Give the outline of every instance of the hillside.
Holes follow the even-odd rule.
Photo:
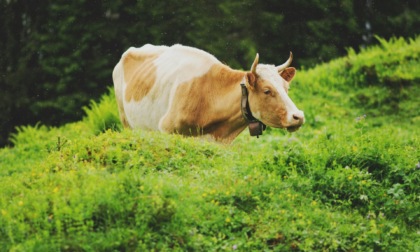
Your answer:
[[[292,84],[290,94],[299,108],[305,111],[307,122],[298,132],[291,134],[279,129],[268,129],[260,139],[250,137],[246,130],[232,145],[221,145],[198,139],[150,132],[122,130],[118,120],[116,106],[112,91],[104,95],[99,103],[93,102],[85,110],[86,116],[82,121],[51,129],[42,125],[21,127],[13,137],[14,147],[0,149],[0,247],[7,251],[129,251],[160,250],[213,251],[228,250],[249,251],[253,250],[300,251],[420,251],[420,168],[419,131],[420,37],[408,41],[403,39],[381,40],[380,46],[365,49],[358,53],[350,49],[347,56],[310,69],[298,71],[296,79]]]

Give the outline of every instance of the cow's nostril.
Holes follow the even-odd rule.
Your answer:
[[[296,120],[301,120],[302,118],[302,117],[296,114],[293,114],[293,118]]]

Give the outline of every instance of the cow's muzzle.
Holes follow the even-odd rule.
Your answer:
[[[292,114],[290,120],[289,118],[289,123],[290,123],[288,127],[286,127],[289,132],[292,132],[296,131],[304,124],[305,120],[304,114],[301,110],[297,111]]]

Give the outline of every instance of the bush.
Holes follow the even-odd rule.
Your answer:
[[[66,250],[70,251],[135,250],[179,250],[202,251],[227,250],[250,251],[254,250],[301,251],[416,251],[420,246],[418,237],[419,215],[419,138],[416,133],[419,127],[398,113],[375,117],[364,113],[366,108],[357,106],[350,97],[355,86],[354,79],[346,79],[341,75],[352,76],[344,58],[310,70],[299,72],[292,94],[297,104],[301,102],[308,120],[301,130],[291,135],[283,130],[271,129],[258,139],[250,137],[246,131],[229,146],[216,144],[199,139],[138,130],[120,129],[116,105],[112,91],[102,97],[101,102],[84,109],[87,115],[82,121],[57,128],[39,125],[20,127],[12,139],[15,147],[0,149],[0,246],[6,250]],[[390,42],[388,49],[377,47],[353,56],[360,63],[374,51],[379,62],[395,44],[410,50],[411,44],[396,40]],[[385,79],[378,78],[379,83],[371,86],[372,93],[386,87]],[[414,94],[408,94],[403,103],[413,106],[418,102]]]
[[[113,88],[109,88],[109,93],[102,96],[99,103],[92,100],[89,107],[83,107],[84,112],[85,110],[86,115],[83,120],[94,133],[97,134],[105,132],[108,129],[117,130],[121,130],[122,126],[119,117],[118,111],[115,107],[115,96]]]

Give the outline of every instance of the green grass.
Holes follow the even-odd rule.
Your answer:
[[[268,250],[283,251],[420,251],[420,212],[419,167],[420,153],[418,96],[420,76],[419,70],[420,38],[407,41],[402,39],[382,40],[380,46],[366,49],[358,54],[351,50],[347,56],[309,70],[299,71],[292,86],[291,95],[297,106],[305,111],[307,122],[298,132],[291,134],[279,129],[268,129],[260,139],[253,138],[245,131],[230,145],[222,145],[195,138],[190,138],[153,132],[124,130],[120,126],[112,90],[98,102],[85,109],[86,116],[82,121],[55,128],[40,125],[20,127],[17,134],[11,136],[15,147],[0,149],[0,248],[5,251],[143,251],[148,250],[171,251],[175,250],[190,251],[264,251]]]

